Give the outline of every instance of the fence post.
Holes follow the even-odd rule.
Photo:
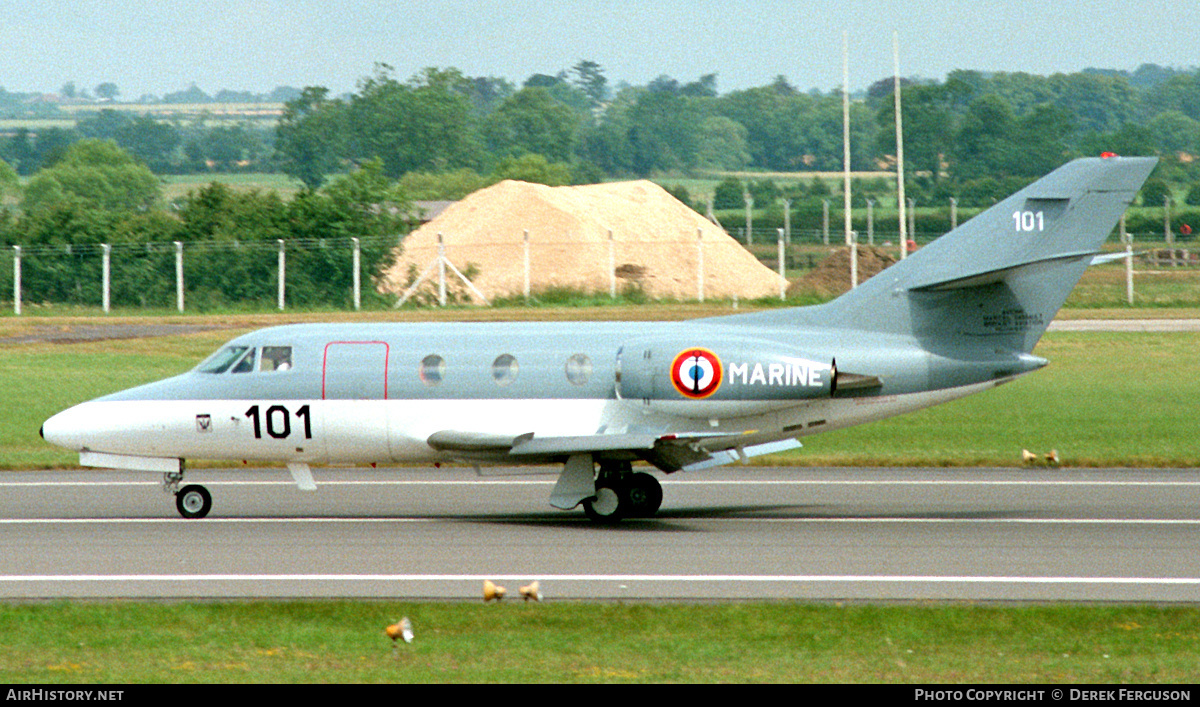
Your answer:
[[[703,230],[697,227],[697,292],[699,301],[703,303],[705,298],[704,285],[704,265],[702,236]]]
[[[530,270],[531,265],[530,258],[530,251],[529,232],[526,228],[523,232],[523,262],[524,272],[523,289],[524,299],[527,305],[530,299],[530,279],[531,275]]]
[[[104,313],[110,313],[111,260],[111,244],[102,244],[102,308]]]
[[[778,273],[780,277],[780,287],[779,294],[781,301],[786,299],[787,282],[785,272],[785,229],[778,229]]]
[[[177,310],[182,314],[185,310],[185,293],[184,280],[183,257],[183,246],[181,241],[175,241],[175,260]]]
[[[352,264],[353,302],[355,311],[361,310],[361,264],[360,239],[356,237],[352,237]]]
[[[1173,248],[1174,242],[1173,231],[1170,222],[1170,205],[1171,201],[1169,195],[1164,195],[1164,240],[1169,248]],[[1172,254],[1172,260],[1174,265],[1174,254]]]
[[[822,227],[823,241],[824,245],[829,245],[829,214],[830,204],[828,199],[823,199],[823,216]]]
[[[915,218],[915,200],[912,198],[908,198],[908,213],[907,215],[909,220],[908,227],[908,238],[913,241],[915,246],[916,241]],[[905,246],[907,249],[907,242]]]
[[[951,226],[951,230],[956,229],[958,224],[958,200],[954,197],[950,197],[949,200],[950,204]]]
[[[1127,303],[1132,306],[1134,302],[1134,289],[1132,261],[1133,263],[1132,236],[1126,232],[1126,217],[1123,213],[1120,220],[1120,228],[1121,240],[1125,246],[1126,255],[1125,259],[1126,277],[1126,287]]]
[[[867,202],[868,236],[868,243],[870,246],[874,246],[874,215],[873,211],[874,203],[874,199],[868,197]]]
[[[790,209],[792,201],[786,198],[782,200],[784,211],[784,237],[790,244],[791,238]]]
[[[445,308],[447,300],[445,272],[446,259],[445,254],[444,238],[442,233],[438,233],[438,289],[439,305]]]
[[[22,296],[21,273],[21,246],[14,245],[14,313],[21,316],[22,310]]]
[[[617,294],[616,287],[615,243],[613,231],[609,228],[608,232],[609,250],[609,268],[610,290],[610,298],[615,299]]]
[[[849,241],[850,263],[851,289],[855,289],[858,285],[858,264],[857,241],[858,236],[857,231],[851,231],[846,235]]]
[[[277,258],[278,279],[277,308],[281,311],[285,309],[286,279],[286,267],[285,244],[284,239],[277,239],[278,247],[278,260]]]
[[[746,245],[752,245],[753,241],[752,228],[753,218],[752,213],[754,202],[754,198],[747,193],[744,194],[744,199],[746,211]]]

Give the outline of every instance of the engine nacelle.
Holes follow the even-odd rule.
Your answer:
[[[832,358],[820,360],[813,355],[780,343],[753,339],[700,337],[687,341],[672,337],[630,341],[622,347],[618,364],[617,392],[622,398],[640,400],[651,409],[693,417],[724,417],[754,414],[791,405],[806,399],[829,398],[834,392],[836,369]]]

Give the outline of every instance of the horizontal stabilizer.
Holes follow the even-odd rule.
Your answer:
[[[1096,255],[1090,260],[1089,265],[1097,265],[1125,259],[1135,254],[1124,252],[1099,255]],[[1141,255],[1140,253],[1136,255]]]
[[[940,291],[978,287],[999,283],[1015,274],[1044,265],[1059,263],[1068,263],[1089,259],[1089,264],[1095,264],[1096,252],[1090,251],[1058,255],[1022,262],[1006,267],[971,274],[947,280],[919,285],[911,288],[915,291]]]

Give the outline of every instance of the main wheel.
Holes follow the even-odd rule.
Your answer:
[[[624,515],[624,507],[627,503],[618,489],[608,485],[596,485],[596,495],[592,498],[583,501],[583,508],[586,516],[594,522],[610,524],[618,522]]]
[[[205,487],[198,485],[189,485],[182,488],[176,495],[176,502],[177,510],[184,519],[198,519],[203,518],[210,512],[212,505],[211,495]]]
[[[649,517],[654,515],[661,505],[663,497],[661,485],[655,477],[648,473],[640,472],[628,476],[625,480],[625,496],[628,501],[628,511],[626,515],[630,517]]]

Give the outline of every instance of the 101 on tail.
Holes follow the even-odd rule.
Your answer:
[[[696,470],[800,446],[799,437],[897,415],[986,390],[1046,365],[1033,348],[1155,165],[1153,157],[1076,159],[832,302],[816,306],[675,322],[424,324],[305,324],[263,329],[234,339],[188,373],[81,403],[46,420],[41,431],[47,441],[79,452],[81,465],[162,473],[182,515],[196,519],[209,513],[212,496],[200,485],[183,485],[185,459],[284,461],[301,489],[315,489],[309,465],[405,462],[561,466],[550,504],[563,510],[579,507],[599,522],[653,515],[663,499],[660,483],[639,461],[666,473]]]

